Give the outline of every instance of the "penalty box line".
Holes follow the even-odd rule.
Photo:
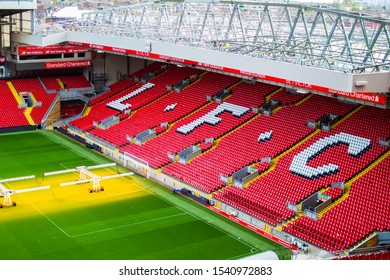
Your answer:
[[[134,224],[128,224],[116,227],[103,229],[101,230],[90,232],[80,234],[76,235],[71,235],[69,234],[63,229],[58,225],[31,202],[29,202],[32,207],[46,219],[58,229],[65,235],[70,238],[85,235],[96,233],[103,231],[112,230],[118,228],[129,226],[131,226]],[[156,219],[150,220],[151,223],[153,221],[171,217],[172,216],[166,216],[168,217],[164,217]],[[110,173],[115,174],[115,172],[108,168],[104,168],[104,169],[109,171]],[[178,216],[183,214],[182,212],[181,214],[175,215],[173,216]],[[142,190],[137,190],[139,191],[135,191],[135,192],[144,191]],[[149,222],[149,221],[143,221],[145,222]],[[63,166],[66,168],[68,167]],[[111,196],[113,195],[111,194],[110,194]]]
[[[237,259],[235,258],[251,255],[254,253],[252,250],[257,248],[235,236],[222,229],[211,223],[206,221],[187,211],[179,206],[174,204],[168,200],[140,186],[140,188],[149,193],[170,204],[176,208],[182,211],[182,213],[162,217],[128,224],[112,227],[102,229],[88,232],[78,234],[70,235],[34,205],[30,203],[33,207],[35,209],[44,217],[66,236],[70,238],[75,238],[83,236],[91,235],[109,231],[122,228],[129,227],[137,225],[144,224],[157,221],[176,217],[186,215],[192,216],[194,218],[206,224],[236,240],[250,248],[251,248],[251,253],[248,253],[237,256],[232,257],[231,259]]]
[[[155,192],[150,191],[150,190],[143,187],[138,184],[136,185],[140,187],[140,188],[152,195],[166,202],[171,205],[180,210],[185,214],[190,216],[200,221],[205,224],[206,224],[223,233],[235,240],[245,245],[252,250],[257,248],[247,242],[246,242],[240,238],[233,235],[226,230],[223,229],[217,226],[212,223],[205,220],[190,212],[175,204],[169,200],[159,195]],[[125,180],[129,180],[128,178],[124,178]]]
[[[72,169],[75,167],[71,167],[67,166],[67,164],[73,164],[72,166],[75,164],[73,163],[79,163],[79,165],[85,165],[85,162],[92,162],[87,159],[83,160],[74,161],[62,162],[58,164],[66,169]]]

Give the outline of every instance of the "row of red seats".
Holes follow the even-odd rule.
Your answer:
[[[175,163],[163,168],[163,172],[168,172],[174,176],[186,178],[186,183],[199,181],[198,174],[210,170],[214,170],[212,177],[218,179],[221,174],[228,176],[245,166],[258,162],[264,157],[275,157],[283,151],[289,148],[313,131],[312,129],[306,126],[307,119],[316,119],[327,113],[328,107],[322,107],[314,112],[306,108],[312,108],[313,102],[305,102],[303,105],[286,108],[279,111],[273,116],[267,116],[261,115],[240,129],[232,133],[220,141],[215,149],[195,159],[189,164],[178,169],[177,174],[169,170],[179,163]],[[206,180],[202,183],[196,183],[201,186],[202,190],[207,190],[207,192],[212,192],[219,188],[219,180],[215,186]],[[272,131],[272,136],[270,141],[259,142],[258,140],[260,133]],[[326,98],[313,95],[312,99],[322,101]],[[301,118],[291,118],[299,113]],[[225,160],[228,155],[229,160]],[[193,171],[198,169],[198,173]]]
[[[155,131],[157,135],[163,133],[165,130],[166,132],[167,126],[158,126],[154,128],[154,132]]]
[[[192,145],[195,145],[202,142],[207,138],[218,138],[231,131],[236,127],[242,124],[255,114],[250,111],[240,118],[234,116],[230,113],[225,112],[217,116],[223,120],[215,126],[204,124],[195,129],[194,131],[186,135],[181,134],[175,131],[177,128],[183,125],[191,122],[199,118],[214,109],[220,104],[213,102],[211,103],[194,114],[178,122],[167,132],[141,146],[133,145],[126,146],[121,150],[131,153],[137,153],[145,160],[150,161],[155,159],[156,165],[152,165],[153,167],[158,168],[170,162],[169,158],[167,157],[167,153],[171,153],[176,154],[182,150]]]
[[[295,94],[289,93],[287,92],[285,88],[281,90],[273,95],[272,94],[271,100],[274,100],[279,101],[282,106],[287,106],[292,105],[296,103],[305,97],[306,97],[306,95],[294,93]]]
[[[91,99],[89,105],[93,106],[109,98],[118,94],[119,93],[124,91],[134,85],[136,83],[132,80],[128,79],[123,79],[109,86],[110,90],[101,94],[100,94],[95,97]]]
[[[218,145],[218,153],[210,152],[201,157],[200,161],[196,159],[186,166],[175,169],[175,165],[180,165],[180,163],[175,163],[163,168],[163,171],[179,178],[185,178],[184,181],[197,187],[204,191],[211,192],[211,191],[221,187],[220,175],[229,175],[238,168],[243,167],[247,162],[242,162],[240,154],[237,154],[237,147],[240,147],[240,152],[250,149],[251,145],[246,142],[250,138],[245,136],[241,138],[245,143],[238,143],[235,141],[229,145],[230,149],[229,151],[220,151],[219,148],[224,140]],[[261,106],[264,102],[266,96],[277,89],[277,87],[260,83],[254,84],[248,84],[243,81],[231,89],[233,94],[224,101],[249,108]],[[213,176],[208,179],[203,179],[198,175],[207,171],[205,170],[213,170]],[[226,155],[231,155],[229,161],[225,161]],[[253,127],[256,128],[258,125],[257,121],[254,121]],[[253,128],[248,130],[252,134]],[[249,158],[257,157],[255,154]],[[201,172],[193,172],[197,169]],[[209,181],[212,177],[213,181]]]
[[[40,77],[41,80],[45,86],[47,90],[53,90],[57,91],[61,90],[61,86],[58,82],[56,77]]]
[[[133,80],[138,79],[139,79],[146,74],[153,72],[157,75],[156,76],[160,74],[165,71],[165,68],[172,66],[163,62],[155,61],[157,62],[153,62],[150,64],[132,74],[131,74],[129,78]]]
[[[329,196],[334,200],[340,197],[343,193],[343,189],[340,187],[333,187],[335,188],[330,188],[323,193]]]
[[[11,127],[24,126],[29,125],[29,124],[23,113],[23,110],[17,108],[13,109],[10,110],[0,105],[1,116],[0,121],[0,128],[6,128]]]
[[[40,124],[44,116],[54,100],[57,94],[48,94],[42,86],[38,78],[26,78],[24,79],[12,79],[12,83],[18,92],[31,92],[35,98],[37,102],[41,102],[42,106],[38,107],[34,107],[31,113],[31,116],[35,123]]]
[[[123,79],[109,86],[110,90],[109,91],[99,95],[94,98],[90,101],[90,106],[96,105],[96,104],[101,102],[124,91],[129,88],[135,84],[136,84],[135,79],[141,77],[146,74],[152,72],[156,73],[156,76],[161,73],[164,72],[167,65],[163,63],[159,62],[155,62],[153,63],[148,65],[129,77]]]
[[[270,163],[268,162],[260,162],[253,166],[255,169],[257,169],[260,174],[265,171],[270,167]]]
[[[164,122],[172,122],[207,102],[205,97],[200,98],[201,94],[195,95],[189,95],[186,88],[180,93],[172,92],[164,96],[167,92],[166,85],[178,82],[191,75],[201,74],[199,70],[192,68],[183,68],[172,66],[164,73],[150,81],[156,85],[154,87],[130,99],[124,103],[131,104],[131,109],[135,110],[131,117],[120,123],[106,130],[97,130],[93,132],[94,135],[111,143],[119,147],[128,143],[126,135],[134,136],[141,132],[158,126]],[[172,95],[177,102],[181,102],[177,109],[167,112],[163,112],[167,105],[172,105]],[[155,100],[157,100],[148,106],[147,104]],[[151,110],[155,113],[150,114]]]
[[[332,250],[344,250],[374,231],[384,231],[390,229],[390,210],[389,206],[390,196],[390,190],[388,187],[388,179],[390,176],[390,158],[387,156],[384,160],[363,176],[353,184],[348,198],[329,211],[325,213],[321,219],[317,221],[306,218],[300,218],[286,228],[289,233],[293,229],[294,233],[298,232],[301,238],[310,242],[317,241],[327,235],[338,240],[339,246],[332,245]],[[387,122],[377,126],[374,130],[388,138],[390,137],[389,122],[390,118],[388,110],[383,110],[370,108],[372,116]],[[370,119],[367,115],[369,108],[363,108],[360,112],[356,113],[356,120],[361,120],[361,116],[366,116]],[[302,226],[311,231],[315,231],[319,232],[317,238],[307,236],[307,232],[302,231]],[[355,132],[364,137],[364,132],[369,124],[361,123],[362,131],[358,130]],[[384,152],[384,149],[377,149],[377,156]]]
[[[198,146],[201,150],[203,152],[211,148],[213,144],[212,142],[203,142],[198,145]]]
[[[231,137],[231,148],[237,142],[239,138],[244,139],[248,146],[259,148],[258,153],[259,157],[274,157],[284,150],[289,148],[300,140],[312,131],[306,125],[306,120],[317,120],[328,113],[336,111],[341,116],[346,114],[354,107],[350,105],[340,104],[335,100],[331,100],[318,96],[313,96],[298,106],[294,106],[283,108],[270,117],[261,116],[258,122],[253,121],[239,131],[237,131],[237,136],[233,139],[234,134],[227,136],[226,142]],[[264,205],[271,201],[283,220],[289,218],[292,214],[285,211],[287,203],[296,203],[313,193],[316,189],[310,187],[307,179],[294,175],[289,172],[289,168],[293,155],[290,153],[280,159],[275,170],[260,177],[248,186],[240,195],[243,198],[247,198],[254,201],[258,200]],[[257,145],[257,138],[260,132],[265,132],[271,130],[273,131],[271,141],[264,141],[261,145]],[[230,197],[230,188],[227,188],[217,195],[221,196],[228,197],[230,200],[234,198]],[[221,148],[218,159],[221,163],[221,157],[226,151]],[[211,152],[215,152],[214,158],[217,157],[219,146]],[[244,145],[240,146],[240,151],[246,149]],[[224,139],[220,142],[220,146],[226,140]],[[251,131],[258,131],[252,135]],[[292,152],[295,156],[296,149]],[[243,157],[247,158],[247,152]],[[250,131],[247,133],[240,133],[246,131]],[[231,201],[237,203],[238,200]]]
[[[258,108],[264,104],[266,96],[267,96],[279,88],[279,87],[273,85],[262,83],[249,84],[243,81],[232,88],[231,87],[232,95],[225,99],[227,102],[252,109],[252,107]]]
[[[74,75],[72,76],[61,76],[59,77],[62,82],[66,88],[67,89],[71,89],[88,88],[92,88],[92,86],[90,82],[88,81],[84,75]]]
[[[94,122],[100,123],[103,120],[109,117],[114,116],[119,114],[120,112],[111,108],[107,107],[106,107],[104,103],[99,103],[91,108],[90,112],[87,115],[73,121],[69,122],[69,124],[75,126],[84,131],[90,131],[93,129],[95,129]]]
[[[247,214],[263,221],[273,226],[276,226],[277,224],[275,221],[277,218],[274,214],[268,211],[265,211],[257,209],[255,210],[251,209],[250,205],[242,201],[238,202],[234,202],[228,198],[216,195],[216,198],[222,202],[223,202],[232,206],[238,210],[239,210]]]
[[[53,90],[57,91],[61,90],[61,86],[57,79],[59,79],[64,85],[68,89],[89,88],[93,87],[92,86],[89,81],[88,81],[84,75],[72,75],[70,76],[48,77],[42,77],[40,78],[47,90]]]
[[[18,104],[13,95],[10,89],[7,84],[7,80],[0,80],[0,95],[1,99],[0,106],[1,115],[0,122],[0,128],[29,125],[28,121],[24,115],[24,109],[18,107]]]

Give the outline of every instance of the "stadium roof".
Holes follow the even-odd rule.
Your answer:
[[[193,2],[183,2],[145,3],[85,13],[80,20],[71,23],[71,29],[86,33],[109,34],[116,36],[150,40],[194,47],[212,48],[214,41],[229,43],[229,52],[246,56],[260,57],[271,60],[331,70],[346,72],[378,72],[390,70],[390,19],[337,10],[326,6],[291,3],[272,3],[242,2],[235,3]]]
[[[54,18],[69,19],[81,19],[83,13],[90,12],[92,11],[90,10],[79,10],[77,6],[72,6],[70,7],[66,7],[54,13],[53,16]]]
[[[164,61],[233,75],[254,80],[265,81],[294,89],[303,93],[311,92],[376,106],[387,107],[390,84],[390,19],[342,11],[327,7],[316,5],[246,2],[221,3],[203,2],[184,2],[142,3],[83,13],[81,19],[76,19],[37,26],[32,35],[12,33],[12,40],[21,44],[41,46],[66,43],[105,52]]]

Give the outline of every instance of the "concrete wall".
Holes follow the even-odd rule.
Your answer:
[[[128,74],[130,75],[144,68],[148,65],[154,62],[146,60],[143,58],[130,57],[129,60],[129,65],[128,63],[129,68],[129,72]]]
[[[119,73],[123,75],[130,75],[146,67],[148,64],[153,63],[153,61],[149,61],[142,58],[130,57],[128,56],[109,53],[98,53],[94,50],[92,57],[92,69],[93,73],[106,73],[108,77],[106,84],[108,86],[118,81],[120,77]]]
[[[358,92],[366,89],[366,88],[371,90],[369,91],[378,92],[379,92],[384,89],[385,91],[387,88],[387,92],[390,93],[390,72],[387,72],[383,73],[378,73],[374,75],[370,74],[356,74],[353,76],[352,85],[352,91]],[[356,86],[357,83],[364,83],[367,82],[367,85],[360,86]]]
[[[106,53],[105,63],[106,67],[105,73],[109,74],[108,75],[108,79],[107,84],[111,84],[117,82],[120,78],[119,73],[126,74],[127,72],[127,57],[109,53]]]

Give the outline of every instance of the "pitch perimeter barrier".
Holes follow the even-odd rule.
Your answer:
[[[87,169],[94,169],[103,168],[116,166],[116,163],[106,163],[108,164],[104,164],[92,166],[87,167]]]

